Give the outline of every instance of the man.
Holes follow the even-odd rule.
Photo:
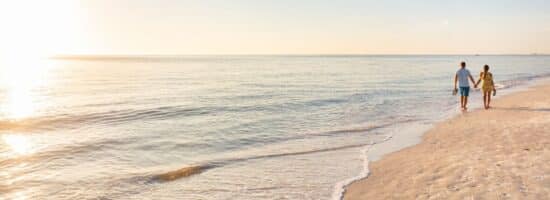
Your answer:
[[[466,63],[461,61],[460,66],[461,68],[456,72],[454,82],[454,92],[456,93],[458,89],[457,86],[457,81],[460,91],[460,98],[461,106],[462,110],[467,110],[467,106],[470,87],[470,85],[468,79],[474,84],[474,87],[476,85],[474,80],[469,70],[466,69]]]

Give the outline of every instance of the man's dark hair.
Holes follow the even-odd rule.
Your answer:
[[[460,63],[461,67],[465,67],[466,65],[467,64],[463,61]]]
[[[484,70],[487,71],[489,70],[489,66],[488,65],[484,65]]]

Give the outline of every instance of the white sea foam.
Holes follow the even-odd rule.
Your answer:
[[[334,189],[331,200],[342,200],[346,191],[347,186],[351,184],[356,181],[366,178],[370,174],[369,167],[368,152],[369,148],[373,145],[369,145],[367,146],[361,150],[361,154],[360,154],[363,160],[363,168],[361,172],[356,176],[339,182],[335,184]]]

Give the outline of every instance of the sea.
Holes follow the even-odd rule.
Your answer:
[[[0,199],[100,199],[181,199],[185,200],[208,199],[340,199],[347,183],[368,175],[369,151],[371,147],[390,141],[404,140],[409,135],[420,135],[436,123],[462,113],[459,109],[457,96],[453,96],[453,78],[462,60],[477,80],[483,65],[488,64],[497,84],[497,97],[525,87],[534,81],[550,76],[550,56],[536,55],[236,55],[207,56],[153,55],[139,56],[105,55],[101,56],[62,56],[45,59],[19,58],[1,62],[0,71]],[[479,108],[482,103],[479,90],[471,90],[470,111]]]

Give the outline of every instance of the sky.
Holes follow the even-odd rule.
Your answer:
[[[550,1],[544,0],[388,0],[195,0],[55,0],[46,1],[36,0],[0,0],[0,38],[2,55],[112,54],[194,54],[432,54],[550,54]]]

